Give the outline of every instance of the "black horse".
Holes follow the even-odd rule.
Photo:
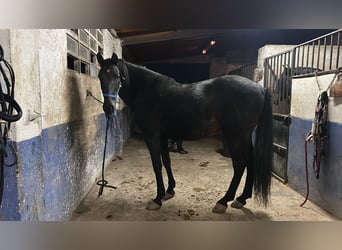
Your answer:
[[[245,168],[247,167],[246,183],[242,194],[232,203],[233,207],[240,208],[246,204],[246,199],[252,197],[253,187],[256,198],[266,206],[270,190],[272,157],[272,117],[271,96],[269,92],[255,82],[243,77],[232,75],[227,75],[195,83],[184,85],[178,83],[173,79],[150,70],[144,67],[133,64],[120,59],[114,54],[110,59],[103,59],[102,55],[98,53],[97,58],[100,65],[99,77],[104,97],[103,108],[107,116],[111,115],[115,109],[114,100],[118,94],[131,110],[137,124],[141,130],[150,153],[157,186],[157,196],[149,202],[146,208],[151,210],[158,209],[162,206],[162,201],[173,197],[175,193],[174,189],[176,184],[172,172],[168,146],[168,139],[196,139],[220,132],[224,138],[223,143],[228,146],[232,158],[234,173],[231,183],[225,195],[218,201],[213,209],[214,213],[224,213],[227,207],[227,202],[233,200]],[[162,175],[162,164],[166,168],[168,179],[168,186],[165,191]],[[252,132],[256,127],[256,136],[255,143],[252,143]],[[119,90],[120,81],[122,86]]]

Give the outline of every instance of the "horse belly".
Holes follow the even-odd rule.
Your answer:
[[[221,127],[217,119],[213,117],[203,124],[203,128],[202,126],[201,131],[200,137],[205,137],[219,135],[221,132]]]
[[[185,119],[178,119],[178,122],[176,126],[169,127],[167,134],[172,138],[188,140],[194,140],[206,137],[217,135],[221,133],[221,130],[218,122],[216,118],[212,118],[207,120]]]

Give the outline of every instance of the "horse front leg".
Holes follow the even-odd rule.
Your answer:
[[[161,142],[161,153],[162,161],[167,173],[168,179],[168,187],[166,191],[165,195],[163,198],[163,200],[167,200],[173,198],[175,194],[174,189],[176,185],[175,179],[174,179],[171,166],[171,162],[169,153],[168,142],[168,138],[163,136],[162,135]]]
[[[162,172],[162,164],[160,156],[161,149],[159,136],[149,137],[145,137],[145,141],[147,145],[148,149],[150,153],[152,164],[156,180],[157,188],[157,193],[156,198],[147,203],[146,209],[151,210],[155,210],[159,209],[162,205],[162,199],[164,198],[165,194],[165,189],[163,181]]]

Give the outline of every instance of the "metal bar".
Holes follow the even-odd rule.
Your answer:
[[[273,172],[272,171],[272,176],[278,180],[279,181],[280,181],[285,184],[289,182],[288,181],[287,178],[280,177],[280,176]]]
[[[268,66],[268,81],[271,92],[272,90],[272,94],[273,96],[274,88],[273,90],[272,79],[272,57],[269,61]]]
[[[330,44],[331,42],[330,47],[330,55],[329,66],[329,70],[333,69],[332,68],[332,64],[333,58],[332,59],[333,55],[333,35],[331,35]]]
[[[320,63],[319,65],[320,61],[320,49],[321,45],[320,44],[321,40],[318,40],[318,53],[317,60],[317,64],[316,68],[320,69],[319,68],[320,66],[319,67]]]
[[[308,44],[307,43],[307,48],[306,61],[306,67],[310,66],[309,65],[309,49],[310,45]],[[303,73],[302,71],[301,73]]]
[[[293,50],[293,54],[296,55],[293,59],[292,62],[291,68],[293,69],[297,66],[299,65],[299,48],[294,48]]]
[[[283,157],[286,157],[287,151],[287,147],[284,146],[276,143],[273,143],[273,152],[274,152]]]
[[[285,77],[283,91],[284,89],[284,100],[287,101],[288,97],[287,84],[288,86],[288,68],[287,63],[288,53],[285,53],[284,56],[284,62],[285,68],[284,66]],[[286,104],[285,106],[287,106]]]
[[[271,70],[272,68],[272,76],[271,81],[274,95],[273,100],[273,106],[276,111],[278,107],[276,104],[277,102],[277,91],[275,81],[276,83],[276,71],[275,73],[276,67],[276,57],[274,57],[272,58],[272,62],[271,66],[272,64]]]
[[[311,64],[311,68],[314,68],[314,63],[315,49],[315,42],[313,42],[312,45],[312,57]]]
[[[273,57],[271,61],[271,69],[272,69],[270,82],[272,85],[272,91],[274,92],[276,91],[274,81],[275,83],[275,76],[276,78],[274,70],[275,66],[275,57]]]
[[[264,61],[264,74],[263,72],[264,76],[263,78],[264,80],[264,88],[269,89],[268,83],[267,80],[268,74],[268,70],[267,63],[268,59],[267,57]]]
[[[267,70],[263,73],[266,74],[265,76],[264,74],[264,80],[266,83],[267,88],[271,90],[269,80],[269,73],[268,58],[266,62],[265,60],[266,65],[265,69]]]
[[[274,89],[273,91],[272,78],[272,59],[270,59],[268,63],[268,82],[271,92],[272,90],[272,95],[273,93]]]
[[[282,77],[280,80],[281,88],[281,94],[282,98],[281,103],[281,112],[284,112],[284,110],[286,107],[285,103],[286,103],[285,87],[286,81],[285,82],[286,76],[286,71],[285,73],[286,67],[284,61],[286,54],[282,54],[280,57],[281,65],[280,69]]]
[[[277,95],[278,93],[277,97],[278,101],[277,103],[279,110],[280,108],[280,102],[281,100],[280,101],[281,94],[280,96],[281,91],[280,93],[281,86],[278,85],[282,85],[280,83],[279,74],[280,76],[279,70],[281,66],[280,61],[279,63],[279,58],[280,58],[278,54],[277,59],[277,64],[276,71],[277,77],[276,75],[277,79],[276,83],[277,85]]]
[[[289,126],[291,123],[291,117],[292,116],[281,113],[273,113],[272,115],[274,120],[283,122],[285,124],[283,125]]]
[[[305,66],[304,65],[304,50],[305,46],[303,46],[302,49],[302,60],[301,67]]]
[[[283,76],[282,75],[281,71],[282,73],[283,63],[283,55],[282,53],[279,57],[278,76],[278,84],[280,84],[279,92],[280,96],[280,100],[281,102],[279,103],[281,107],[282,105],[282,103],[284,97],[283,93],[284,85],[283,79],[284,81],[284,77],[279,78],[281,77],[279,76]],[[283,98],[281,98],[282,96]]]
[[[290,64],[291,69],[293,69],[295,68],[296,64],[296,56],[297,58],[298,60],[299,58],[299,56],[297,56],[299,54],[297,50],[299,49],[297,48],[296,48],[292,51],[292,55],[291,66]],[[290,71],[290,75],[292,78],[292,70]],[[298,64],[297,65],[298,67]]]
[[[324,45],[323,60],[323,67],[322,65],[323,70],[325,70],[325,66],[326,54],[326,45],[327,47],[326,41],[326,37],[324,37]]]
[[[268,81],[269,87],[272,92],[273,95],[273,87],[271,83],[271,71],[272,59],[269,59],[268,64]]]
[[[289,67],[287,72],[287,76],[289,80],[286,85],[286,93],[288,93],[287,98],[288,100],[287,105],[288,106],[286,112],[287,113],[291,112],[290,111],[291,99],[292,82],[290,66],[291,64],[291,54],[292,53],[288,52],[288,63]]]
[[[338,32],[337,45],[338,45],[337,50],[336,64],[336,68],[339,68],[339,56],[341,41],[341,32]]]
[[[276,143],[273,143],[274,148],[277,148],[278,151],[285,151],[288,149],[284,146]]]

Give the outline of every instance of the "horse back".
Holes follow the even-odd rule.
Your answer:
[[[264,91],[262,87],[256,83],[246,78],[238,76],[227,75],[200,82],[183,85],[177,85],[165,87],[160,93],[159,110],[161,126],[163,132],[171,136],[186,139],[195,139],[206,136],[210,136],[220,134],[223,127],[229,126],[232,131],[244,129],[249,130],[254,129],[262,109],[264,100]]]

